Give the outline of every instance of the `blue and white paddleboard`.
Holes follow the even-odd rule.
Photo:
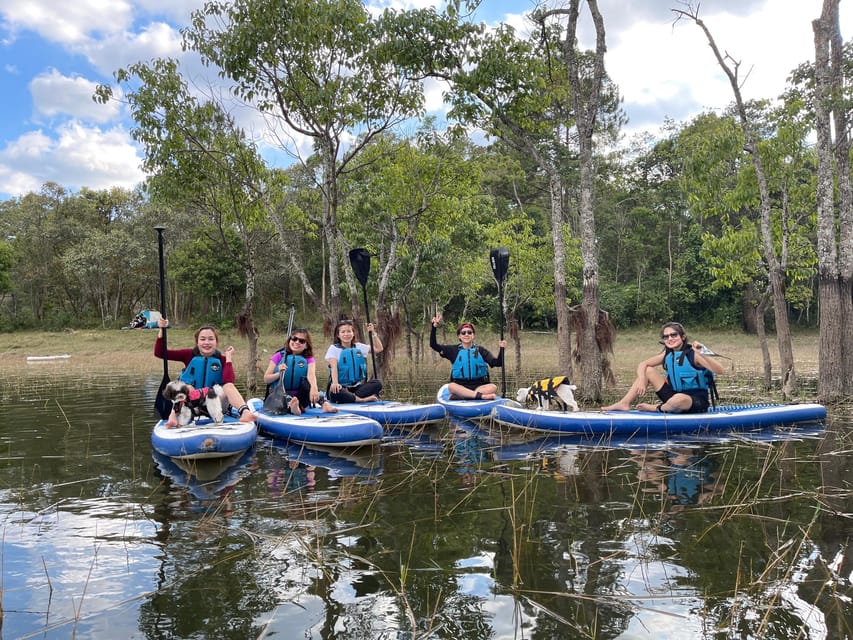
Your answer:
[[[565,412],[526,408],[515,402],[493,407],[492,418],[496,423],[524,429],[544,432],[589,435],[604,434],[643,434],[654,435],[706,430],[726,430],[749,429],[824,421],[827,415],[825,406],[810,403],[786,405],[771,404],[724,405],[713,408],[705,413],[678,414],[636,411],[591,411]]]
[[[243,453],[256,442],[258,428],[254,422],[241,423],[237,418],[227,415],[222,423],[216,423],[209,419],[205,419],[190,423],[189,425],[169,428],[163,419],[156,423],[152,432],[152,446],[158,452],[169,457],[187,459],[221,458]]]
[[[251,398],[247,403],[254,415],[261,431],[271,436],[296,444],[319,445],[346,447],[355,447],[379,443],[383,434],[383,426],[378,422],[370,418],[343,411],[336,413],[324,413],[318,408],[310,408],[298,416],[288,414],[276,415],[265,413],[263,409],[263,400],[259,398]]]
[[[448,387],[449,385],[445,384],[438,390],[436,398],[438,403],[444,407],[448,415],[454,417],[464,419],[471,419],[484,418],[489,416],[494,408],[507,402],[507,398],[499,397],[493,400],[465,400],[451,399]]]

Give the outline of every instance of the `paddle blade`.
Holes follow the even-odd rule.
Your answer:
[[[364,248],[354,248],[349,253],[349,258],[355,275],[362,287],[366,287],[367,282],[370,270],[370,253]]]
[[[498,248],[495,248],[490,251],[490,260],[492,271],[497,282],[500,286],[504,281],[508,272],[509,258],[509,249],[502,247]]]
[[[157,392],[157,396],[155,400],[155,409],[160,418],[164,420],[168,418],[172,409],[172,403],[163,396],[163,391],[170,381],[168,373],[164,373],[164,375],[159,388]]]

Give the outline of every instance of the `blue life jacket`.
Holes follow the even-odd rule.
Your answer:
[[[460,343],[457,355],[452,367],[451,376],[452,380],[475,380],[483,378],[488,378],[488,365],[483,358],[477,346],[475,345],[468,349],[462,348]]]
[[[338,359],[338,383],[345,387],[353,386],[359,384],[367,379],[367,362],[365,356],[356,346],[348,348],[342,348],[341,353]]]
[[[283,375],[284,389],[290,391],[299,389],[303,379],[307,378],[308,370],[308,362],[303,356],[295,354],[287,354],[283,348],[279,352],[283,358],[276,367],[274,371],[278,372],[283,364],[287,367]],[[274,388],[278,383],[278,377],[274,382],[269,385],[270,389]]]
[[[182,371],[179,377],[181,381],[191,385],[196,388],[201,388],[223,383],[223,364],[220,358],[220,353],[217,349],[211,356],[207,357],[201,355],[196,346],[193,350],[194,356]]]
[[[711,389],[714,382],[714,373],[708,369],[696,367],[693,361],[694,357],[694,351],[689,345],[686,349],[677,351],[667,350],[664,359],[663,366],[667,373],[667,378],[675,392],[681,392]]]

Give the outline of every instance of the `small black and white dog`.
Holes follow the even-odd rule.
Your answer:
[[[223,422],[225,412],[228,408],[228,402],[222,386],[217,384],[200,389],[194,389],[189,385],[181,381],[177,380],[168,383],[163,391],[163,396],[172,403],[179,425],[184,426],[201,417],[209,417],[216,423]]]
[[[578,411],[579,407],[574,398],[573,391],[577,388],[575,384],[570,384],[567,376],[558,376],[541,380],[528,387],[518,389],[517,399],[519,403],[539,409],[568,411],[570,407],[572,411]]]

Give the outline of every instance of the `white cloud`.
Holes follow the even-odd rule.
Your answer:
[[[162,16],[167,17],[181,25],[189,23],[192,12],[204,7],[204,0],[136,0],[135,4],[141,11],[153,16]]]
[[[184,56],[181,45],[181,36],[178,30],[162,22],[154,22],[147,25],[137,33],[123,32],[113,34],[103,39],[84,43],[74,49],[86,56],[99,72],[110,77],[116,69],[141,61],[148,61],[155,58],[180,58]]]
[[[59,116],[70,116],[74,118],[100,123],[116,119],[120,114],[120,107],[118,101],[112,101],[106,104],[98,104],[92,98],[98,83],[79,77],[66,77],[53,69],[34,78],[30,84],[30,90],[36,115],[51,118]]]
[[[114,186],[132,188],[143,180],[138,151],[126,131],[120,127],[104,130],[85,126],[79,122],[73,121],[59,127],[56,137],[52,138],[41,131],[30,132],[13,141],[0,151],[0,192],[18,195],[39,189],[44,182],[53,181],[71,188],[88,187],[94,189],[106,189]]]
[[[73,44],[84,42],[94,34],[120,31],[130,25],[133,13],[131,3],[125,0],[72,0],[59,3],[54,0],[0,0],[0,10],[10,31],[23,30],[32,30],[47,40],[60,43]]]

